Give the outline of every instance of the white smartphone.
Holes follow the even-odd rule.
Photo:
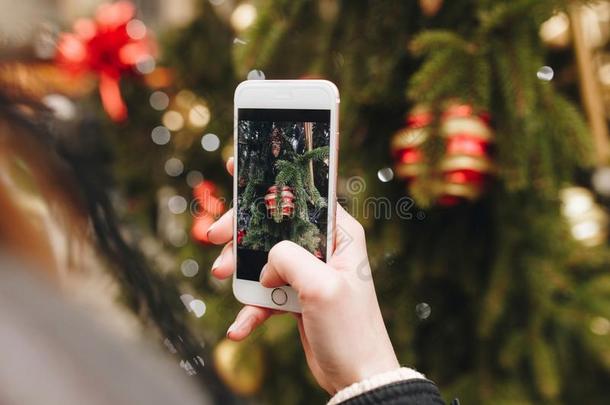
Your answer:
[[[301,312],[297,294],[291,287],[265,288],[259,282],[260,271],[266,262],[269,250],[281,240],[292,240],[325,262],[331,256],[335,243],[336,188],[339,137],[338,124],[339,92],[334,84],[323,80],[251,80],[240,83],[235,92],[234,167],[234,235],[233,246],[236,265],[233,281],[233,293],[241,303],[295,312]]]

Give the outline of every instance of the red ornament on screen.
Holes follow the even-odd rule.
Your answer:
[[[283,218],[292,216],[294,212],[294,203],[295,197],[293,193],[291,188],[287,186],[283,186],[280,191],[276,185],[269,187],[265,196],[265,204],[269,215],[273,216],[273,215],[277,210],[277,202],[278,192],[280,193],[279,197],[280,203],[280,211]]]
[[[237,233],[237,243],[240,244],[241,244],[243,239],[246,234],[246,231],[244,230],[238,230]]]

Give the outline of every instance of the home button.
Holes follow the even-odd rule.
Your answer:
[[[277,305],[282,305],[286,304],[288,297],[287,298],[287,293],[281,288],[276,288],[272,290],[271,294],[271,298],[273,302]]]

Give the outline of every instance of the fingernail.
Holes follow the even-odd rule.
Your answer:
[[[227,336],[228,338],[231,333],[236,332],[242,329],[246,326],[246,323],[247,319],[241,319],[238,317],[239,318],[235,320],[233,324],[231,324],[227,331]]]
[[[226,336],[229,337],[229,335],[237,329],[238,322],[236,321],[231,324],[226,333]]]
[[[259,282],[262,282],[264,274],[267,269],[267,264],[265,264],[262,269],[259,276]]]
[[[216,222],[214,222],[208,229],[206,233],[206,237],[209,241],[210,239],[209,235],[210,233],[214,228],[216,224]]]
[[[222,261],[222,255],[223,257],[222,251],[221,253],[215,260],[212,265],[212,267],[211,271],[214,272],[221,265]]]

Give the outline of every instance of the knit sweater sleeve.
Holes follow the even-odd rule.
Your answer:
[[[416,379],[401,381],[383,386],[366,392],[340,403],[342,405],[434,405],[445,405],[436,386],[429,380]]]
[[[406,368],[401,368],[352,385],[340,391],[329,401],[328,405],[432,405],[445,405],[442,399],[439,391],[435,384],[416,371]]]

